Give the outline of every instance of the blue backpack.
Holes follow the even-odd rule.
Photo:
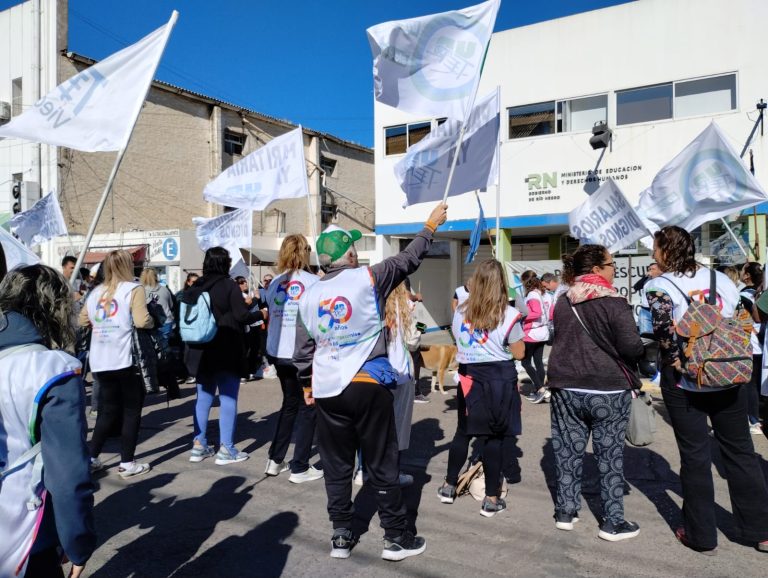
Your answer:
[[[180,305],[180,312],[179,327],[181,339],[185,342],[193,344],[198,344],[207,343],[213,340],[217,332],[217,326],[211,304],[211,298],[209,292],[202,292],[194,303],[188,303],[182,302]]]

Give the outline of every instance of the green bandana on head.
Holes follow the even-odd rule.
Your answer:
[[[342,257],[353,244],[362,237],[362,233],[358,230],[353,229],[348,231],[340,228],[332,224],[317,238],[316,248],[318,255],[325,255],[329,256],[332,262]]]

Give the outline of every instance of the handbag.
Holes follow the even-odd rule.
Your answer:
[[[485,479],[482,461],[479,460],[474,463],[470,463],[466,471],[459,476],[456,488],[456,496],[459,497],[468,493],[477,501],[482,501],[485,497]],[[498,497],[505,498],[508,492],[507,480],[503,479]]]
[[[643,391],[635,386],[631,376],[632,370],[620,359],[607,350],[596,340],[583,322],[570,300],[566,297],[573,313],[591,340],[603,351],[616,361],[629,383],[632,394],[630,409],[630,415],[626,431],[626,439],[631,445],[639,447],[647,446],[653,442],[656,429],[656,412],[652,405],[652,398],[649,393]]]

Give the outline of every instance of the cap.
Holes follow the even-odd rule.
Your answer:
[[[317,239],[316,248],[318,254],[327,255],[334,261],[340,258],[354,243],[362,237],[362,233],[358,230],[353,229],[348,231],[334,225],[331,225],[324,230]]]

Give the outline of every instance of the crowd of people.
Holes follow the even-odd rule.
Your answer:
[[[399,253],[372,266],[360,265],[355,245],[361,232],[330,226],[317,238],[315,267],[311,266],[313,248],[302,234],[287,235],[279,251],[276,277],[265,276],[263,286],[230,276],[232,261],[226,249],[217,246],[206,251],[200,276],[191,272],[175,296],[149,267],[138,276],[129,252],[111,251],[97,269],[81,271],[82,282],[74,288],[68,281],[76,262],[70,257],[61,262],[64,275],[42,264],[8,270],[0,262],[0,409],[7,442],[2,447],[0,575],[62,576],[62,552],[72,563],[71,576],[79,576],[96,546],[93,473],[106,467],[100,459],[107,437],[120,434],[118,476],[126,481],[150,472],[150,464],[135,460],[144,399],[164,387],[173,398],[184,381],[195,385],[194,428],[188,460],[197,464],[209,458],[222,467],[249,459],[237,446],[238,395],[243,382],[273,376],[279,380],[282,400],[264,474],[275,477],[289,470],[288,483],[324,482],[331,525],[331,558],[349,558],[358,540],[352,525],[354,480],[372,487],[384,536],[383,560],[398,561],[425,552],[427,540],[411,531],[401,490],[414,482],[399,463],[410,442],[413,405],[417,400],[419,334],[413,309],[420,298],[407,283],[429,251],[435,231],[447,220],[447,205],[434,208],[420,233]],[[467,284],[455,289],[451,327],[458,362],[457,421],[444,480],[436,489],[439,501],[451,505],[459,494],[459,479],[466,462],[481,459],[484,485],[480,514],[488,519],[506,510],[505,486],[522,480],[516,445],[523,432],[522,399],[549,406],[556,487],[553,514],[556,529],[570,531],[579,520],[584,456],[590,437],[597,462],[602,510],[597,536],[611,542],[637,537],[640,525],[624,517],[624,445],[632,400],[642,385],[635,369],[652,344],[663,398],[681,457],[683,523],[674,534],[684,546],[708,555],[718,547],[709,433],[720,447],[735,519],[743,539],[768,553],[768,490],[750,434],[762,432],[765,408],[761,395],[765,312],[760,309],[764,270],[757,262],[716,273],[696,260],[693,237],[679,227],[666,227],[655,234],[653,266],[635,288],[642,295],[639,319],[614,286],[616,263],[603,245],[583,245],[563,258],[562,275],[522,273],[523,293],[510,302],[505,269],[496,259],[479,262]],[[690,352],[676,330],[691,306],[708,300],[727,320],[746,310],[750,322],[753,357],[749,382],[711,386],[693,382],[685,366]],[[182,339],[205,309],[214,325],[204,338]],[[220,404],[218,445],[208,438],[210,411],[217,396]],[[91,415],[96,421],[87,440],[85,376],[92,380]],[[525,397],[518,362],[532,383]],[[321,462],[309,464],[315,442]],[[476,439],[474,456],[468,457],[471,439]]]

